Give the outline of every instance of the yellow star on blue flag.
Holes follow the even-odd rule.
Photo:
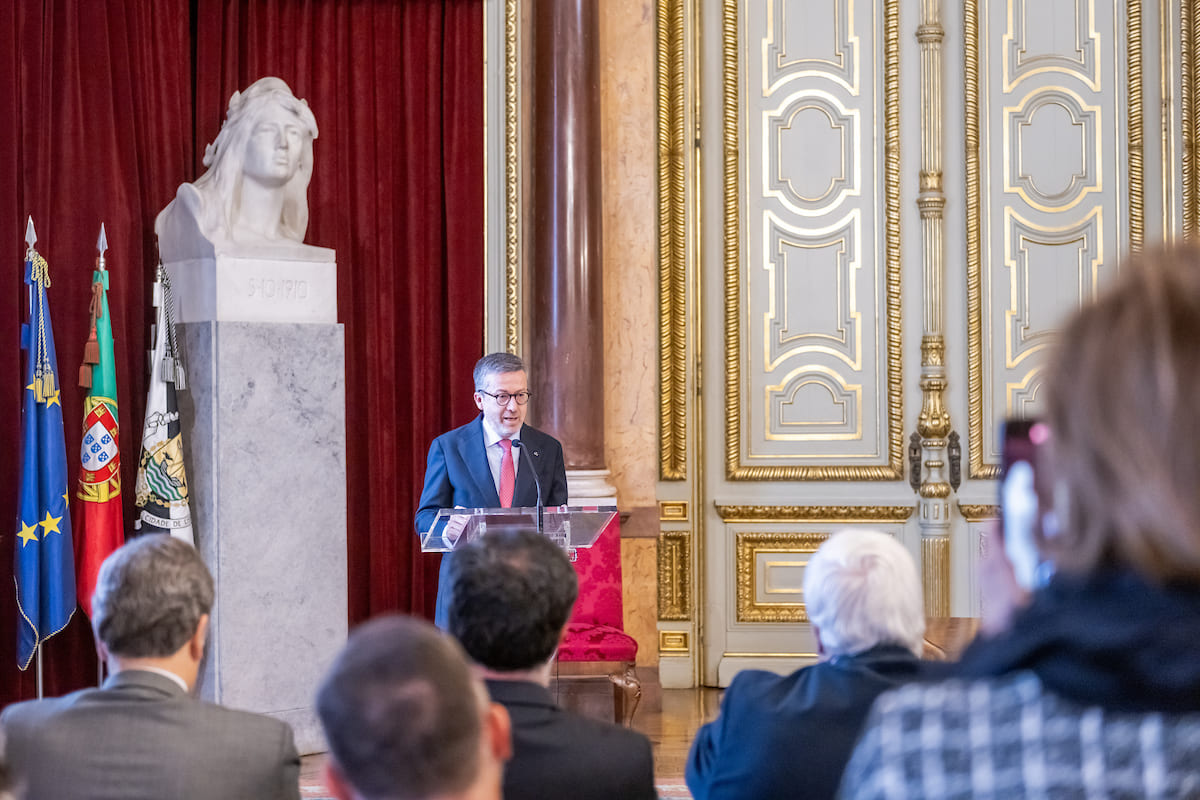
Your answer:
[[[68,504],[67,462],[61,403],[58,399],[57,363],[47,297],[48,269],[45,261],[31,246],[25,264],[25,283],[30,286],[30,304],[28,322],[21,326],[22,348],[26,354],[22,415],[22,429],[14,566],[18,610],[17,661],[22,671],[30,665],[40,644],[67,626],[76,606],[73,545]],[[50,389],[50,402],[39,402],[39,389]]]

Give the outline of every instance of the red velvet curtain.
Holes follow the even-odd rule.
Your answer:
[[[15,661],[16,605],[11,581],[19,463],[21,364],[18,327],[27,317],[27,295],[21,272],[26,216],[33,215],[40,251],[48,260],[52,284],[49,293],[57,351],[70,478],[77,476],[84,390],[74,390],[88,332],[90,285],[101,221],[107,229],[112,327],[118,350],[117,378],[123,485],[132,487],[145,400],[144,357],[150,319],[150,281],[155,255],[152,221],[190,165],[189,37],[187,0],[131,0],[127,2],[11,2],[0,11],[0,115],[7,131],[0,139],[0,289],[0,443],[0,570],[7,588],[0,593],[0,701],[34,695],[34,670],[19,672]],[[46,643],[44,691],[54,695],[96,680],[96,663],[86,619],[78,609],[69,627]],[[132,493],[125,491],[126,518],[131,519]]]
[[[153,220],[181,183],[199,176],[204,146],[216,138],[230,94],[267,74],[283,78],[313,109],[319,125],[307,242],[337,249],[339,318],[346,330],[348,533],[351,622],[391,609],[432,616],[438,559],[421,555],[411,527],[428,444],[435,435],[474,416],[470,369],[483,350],[483,0],[409,0],[398,2],[159,0],[19,0],[0,11],[0,112],[14,136],[0,137],[0,238],[10,254],[0,311],[0,520],[15,520],[21,355],[17,330],[26,313],[21,270],[25,216],[32,212],[53,282],[50,292],[60,372],[68,382],[78,369],[87,332],[87,300],[100,220],[107,224],[127,521],[132,519],[132,492],[144,402],[151,283],[155,259]],[[45,647],[45,690],[53,695],[94,682],[95,664],[85,617],[77,618]],[[33,696],[33,675],[15,669],[15,600],[11,589],[0,593],[0,703]],[[83,391],[63,393],[69,461],[78,457]],[[11,574],[13,526],[0,527],[0,573]]]

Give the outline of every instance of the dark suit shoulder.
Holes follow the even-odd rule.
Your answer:
[[[482,438],[482,415],[478,415],[469,422],[452,429],[436,437],[434,441],[447,442],[456,442],[465,437],[474,435]]]

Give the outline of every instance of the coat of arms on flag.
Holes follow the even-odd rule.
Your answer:
[[[189,499],[176,391],[184,388],[183,372],[174,335],[172,299],[169,277],[160,263],[154,288],[154,302],[157,308],[156,322],[152,333],[153,349],[141,453],[135,487],[135,500],[139,512],[135,527],[139,532],[166,533],[194,544],[190,515]]]
[[[124,542],[120,465],[114,346],[107,292],[109,285],[109,273],[105,265],[106,238],[103,225],[97,245],[99,252],[97,267],[93,273],[89,339],[85,345],[84,363],[80,367],[80,386],[90,389],[84,400],[83,435],[81,445],[81,463],[78,482],[75,530],[76,534],[77,592],[80,606],[91,617],[91,600],[100,566],[104,559]]]

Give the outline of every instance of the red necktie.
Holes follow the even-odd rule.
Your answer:
[[[498,441],[502,449],[499,495],[501,506],[507,508],[512,506],[515,484],[515,469],[512,459],[512,442],[508,439],[502,439]]]

